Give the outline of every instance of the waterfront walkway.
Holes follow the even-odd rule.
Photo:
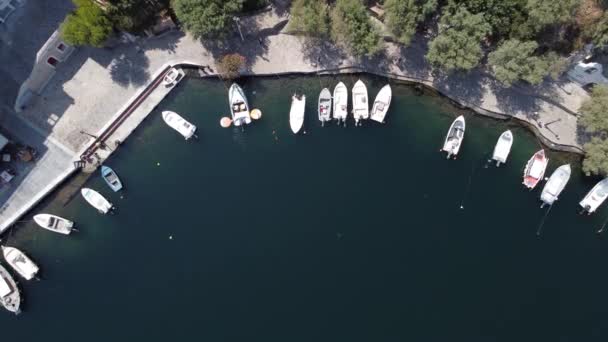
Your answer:
[[[285,10],[275,9],[255,16],[241,19],[245,39],[243,43],[237,35],[219,45],[201,41],[179,31],[170,32],[160,37],[140,40],[108,49],[79,48],[71,57],[68,65],[62,66],[44,92],[18,116],[48,143],[41,160],[56,160],[56,165],[48,164],[49,170],[40,162],[22,177],[26,178],[46,173],[46,180],[64,178],[73,171],[73,165],[94,141],[91,135],[99,136],[150,84],[158,73],[171,64],[192,63],[216,69],[215,61],[225,53],[238,52],[246,57],[245,75],[251,75],[364,71],[400,79],[422,83],[437,90],[448,97],[483,114],[506,118],[514,118],[525,122],[553,148],[582,153],[581,142],[576,125],[578,108],[587,95],[580,87],[566,81],[549,83],[536,88],[520,86],[509,89],[503,88],[482,70],[475,70],[466,74],[443,75],[434,73],[424,58],[428,41],[423,37],[417,37],[408,49],[387,41],[384,54],[371,60],[358,60],[326,40],[315,41],[287,33],[285,29],[288,21]],[[167,91],[147,99],[120,135],[127,136],[166,95]],[[14,191],[16,198],[25,198],[27,194],[36,194],[31,198],[39,198],[50,190],[50,185],[31,181],[32,188],[23,187],[31,182],[25,182]],[[30,207],[31,203],[26,201],[16,202],[11,198],[1,204],[16,208]],[[14,221],[13,217],[0,212],[0,232]],[[9,117],[6,122],[18,122]],[[107,151],[101,160],[112,152]]]

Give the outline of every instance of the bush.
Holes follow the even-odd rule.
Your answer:
[[[185,29],[198,38],[203,37],[217,37],[223,35],[233,27],[233,15],[242,10],[243,1],[239,0],[172,0],[172,6],[177,17]]]
[[[289,30],[301,32],[316,36],[321,36],[326,35],[329,31],[329,26],[328,7],[324,0],[295,0],[292,4],[290,12],[291,16],[289,23]]]
[[[344,45],[352,51],[356,56],[366,56],[371,57],[380,51],[382,47],[379,33],[377,28],[373,25],[361,0],[337,0],[335,6],[331,12],[332,26],[331,31],[332,37],[336,42]]]
[[[224,55],[220,60],[218,66],[218,70],[220,77],[230,80],[238,77],[240,73],[241,68],[245,65],[246,60],[245,57],[237,53]]]
[[[90,0],[73,0],[76,6],[76,10],[68,15],[61,25],[60,30],[63,39],[68,43],[75,46],[84,45],[88,45],[100,48],[113,31],[112,24],[101,9]]]
[[[437,0],[386,0],[384,4],[386,19],[385,19],[387,26],[392,33],[396,35],[398,41],[403,44],[408,45],[416,31],[418,24],[426,19],[426,17],[435,11],[437,7]]]

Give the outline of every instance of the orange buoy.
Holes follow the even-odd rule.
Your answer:
[[[261,110],[257,109],[253,109],[250,114],[251,118],[255,120],[257,120],[261,118],[262,117],[262,113]]]
[[[222,117],[220,121],[220,123],[221,127],[226,128],[230,127],[232,123],[232,120],[228,117]]]

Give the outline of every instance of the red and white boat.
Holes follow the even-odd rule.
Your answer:
[[[527,188],[532,189],[543,179],[547,165],[549,160],[546,158],[545,151],[541,149],[534,154],[527,164],[524,171],[523,183]]]

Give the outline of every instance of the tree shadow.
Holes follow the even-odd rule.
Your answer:
[[[428,62],[425,57],[428,51],[428,40],[415,35],[408,46],[403,46],[402,44],[396,43],[399,47],[399,58],[394,62],[401,72],[413,77],[424,80],[429,80],[432,71],[432,67]]]
[[[123,86],[127,86],[131,85],[136,86],[140,86],[150,79],[149,69],[149,61],[141,49],[136,49],[136,52],[118,54],[110,63],[110,75],[113,81]]]
[[[178,43],[185,35],[184,31],[178,30],[170,30],[158,36],[145,39],[145,44],[144,48],[146,51],[151,50],[170,51],[168,52],[175,53]]]
[[[512,115],[519,113],[523,114],[526,118],[532,121],[537,121],[541,118],[538,112],[541,108],[539,99],[533,96],[524,96],[517,90],[512,87],[506,87],[499,82],[492,79],[493,80],[489,83],[490,87],[489,87],[496,97],[496,105],[504,114]]]
[[[475,69],[464,72],[457,71],[449,73],[436,72],[433,81],[433,86],[439,91],[453,98],[456,98],[460,100],[464,103],[477,106],[481,106],[486,89],[484,87],[488,82],[479,69]]]
[[[327,39],[323,38],[301,37],[303,56],[306,61],[313,65],[317,65],[320,69],[338,69],[342,64],[344,59],[348,58],[347,53],[341,48]]]

